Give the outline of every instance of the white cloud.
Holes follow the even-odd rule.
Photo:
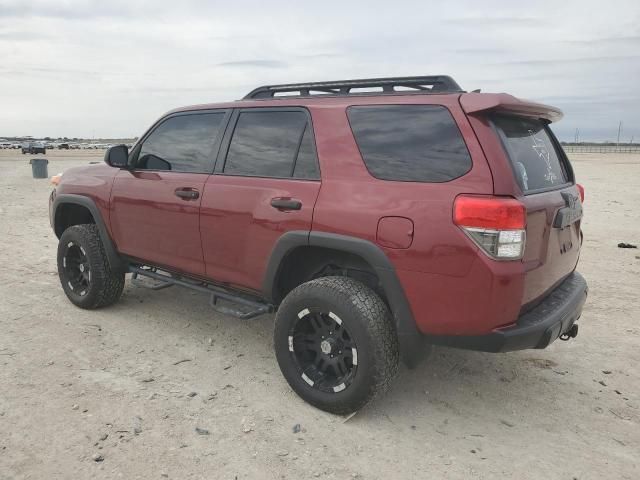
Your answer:
[[[165,111],[181,105],[237,99],[259,84],[380,76],[451,74],[464,88],[501,91],[557,105],[565,111],[565,119],[554,128],[563,138],[572,138],[575,128],[595,139],[614,138],[619,120],[625,123],[625,132],[640,138],[640,102],[636,84],[640,74],[640,3],[631,0],[604,4],[594,1],[553,2],[547,1],[512,2],[505,0],[450,2],[407,1],[396,4],[374,0],[366,2],[271,2],[147,1],[7,1],[0,4],[0,49],[1,135],[136,136]]]

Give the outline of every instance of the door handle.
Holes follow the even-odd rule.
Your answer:
[[[300,210],[302,207],[302,202],[296,199],[276,197],[276,198],[271,199],[271,206],[279,210]]]
[[[199,198],[199,192],[196,190],[189,189],[185,188],[180,188],[182,189],[176,189],[174,193],[175,193],[175,195],[183,199],[188,200],[194,200]]]

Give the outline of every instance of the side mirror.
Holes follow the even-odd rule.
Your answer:
[[[119,168],[128,168],[128,147],[125,145],[116,145],[111,147],[106,151],[105,155],[104,160],[106,164],[112,167]]]

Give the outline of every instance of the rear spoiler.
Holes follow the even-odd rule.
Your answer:
[[[511,95],[503,93],[494,94],[492,93],[465,93],[461,95],[459,100],[462,108],[467,114],[471,114],[488,111],[495,111],[515,114],[523,116],[544,119],[550,122],[554,122],[558,121],[563,117],[563,113],[560,109],[551,106],[519,99]]]

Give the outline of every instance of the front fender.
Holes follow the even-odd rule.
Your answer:
[[[109,234],[108,230],[100,212],[94,201],[90,198],[82,195],[70,194],[57,194],[53,199],[50,208],[50,221],[56,235],[60,237],[56,224],[58,220],[58,210],[60,206],[67,204],[72,204],[79,205],[87,209],[91,214],[97,226],[112,271],[117,272],[127,272],[127,264],[118,253],[115,245]]]

